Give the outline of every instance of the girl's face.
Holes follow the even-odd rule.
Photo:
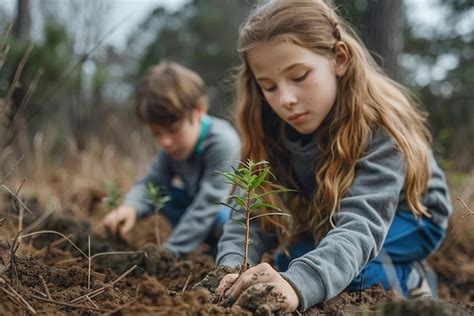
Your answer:
[[[276,39],[267,44],[261,45],[250,50],[247,56],[248,62],[258,84],[261,89],[266,100],[272,109],[283,120],[302,134],[310,134],[316,130],[332,108],[335,102],[337,90],[337,76],[341,76],[345,71],[346,67],[342,67],[336,62],[337,58],[331,59],[305,48],[281,39]]]

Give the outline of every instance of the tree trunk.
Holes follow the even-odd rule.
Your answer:
[[[26,39],[29,37],[30,23],[29,0],[17,0],[17,12],[12,30],[12,35],[19,39]]]
[[[374,56],[377,61],[392,78],[396,79],[400,79],[401,75],[400,69],[398,65],[397,58],[403,49],[402,0],[367,0],[367,9],[364,17],[365,23],[365,28],[363,34],[364,39],[367,46]]]

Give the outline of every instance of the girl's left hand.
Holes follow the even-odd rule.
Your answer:
[[[273,286],[273,292],[282,294],[285,299],[288,306],[287,312],[293,312],[299,307],[299,298],[296,292],[292,286],[276,271],[267,263],[261,263],[245,271],[230,288],[226,288],[230,284],[237,278],[238,274],[228,274],[222,279],[215,293],[222,295],[223,293],[225,297],[230,297],[237,299],[241,293],[251,286],[261,283],[267,284]]]

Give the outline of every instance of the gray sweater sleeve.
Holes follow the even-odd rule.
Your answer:
[[[300,309],[305,310],[314,305],[325,301],[335,296],[345,289],[360,272],[367,262],[374,258],[380,251],[387,233],[395,214],[399,198],[404,182],[404,160],[393,139],[380,129],[374,133],[366,154],[357,161],[354,180],[348,192],[342,197],[339,210],[334,218],[336,227],[325,236],[314,250],[292,261],[287,271],[280,274],[293,285],[300,298]]]
[[[240,151],[240,142],[237,136],[217,143],[204,149],[203,155],[204,171],[199,185],[199,189],[174,230],[172,234],[164,244],[165,248],[180,255],[189,253],[196,249],[200,243],[202,243],[209,234],[212,226],[221,207],[218,203],[224,199],[228,194],[230,190],[230,185],[226,184],[223,177],[215,171],[229,171],[232,164],[238,158]]]
[[[125,197],[122,203],[134,207],[137,211],[137,218],[141,218],[151,213],[154,207],[149,201],[146,187],[148,182],[152,182],[156,187],[168,188],[172,177],[172,171],[170,167],[168,158],[164,151],[160,151],[155,156],[150,166],[146,175],[135,182],[135,183]]]

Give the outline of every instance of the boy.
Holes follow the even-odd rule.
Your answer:
[[[166,191],[171,199],[160,211],[168,220],[173,228],[172,234],[162,246],[178,256],[191,253],[206,239],[210,240],[222,230],[222,226],[229,216],[229,211],[216,204],[229,194],[230,186],[217,171],[228,171],[240,155],[240,140],[234,128],[226,121],[206,115],[208,101],[204,83],[200,76],[191,70],[173,62],[164,62],[150,68],[137,87],[136,96],[136,111],[140,120],[149,126],[160,149],[156,155],[146,176],[137,181],[125,197],[123,204],[104,218],[104,225],[113,233],[119,232],[123,239],[135,224],[136,220],[152,213],[153,207],[147,200],[146,185],[150,182]],[[210,241],[211,252],[216,248],[215,241]],[[181,188],[175,187],[176,177],[181,183]]]

